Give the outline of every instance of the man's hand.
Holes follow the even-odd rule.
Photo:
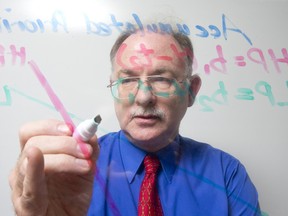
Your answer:
[[[19,135],[21,147],[21,153],[16,166],[12,172],[9,180],[12,191],[12,199],[16,213],[18,216],[35,215],[39,216],[46,215],[78,215],[86,215],[92,194],[95,164],[99,152],[96,135],[87,143],[79,143],[71,136],[72,132],[68,126],[62,122],[54,120],[48,120],[46,121],[35,122],[27,124],[21,128]],[[82,152],[85,147],[85,153]]]

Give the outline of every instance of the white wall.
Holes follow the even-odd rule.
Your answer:
[[[113,102],[109,91],[106,87],[109,79],[110,67],[108,56],[113,42],[119,33],[119,29],[112,25],[111,14],[120,22],[136,24],[132,14],[137,15],[142,22],[152,17],[157,19],[166,16],[168,21],[177,16],[176,23],[185,24],[190,28],[190,36],[194,43],[197,62],[194,70],[202,77],[203,85],[196,104],[189,109],[181,128],[181,134],[199,140],[207,142],[236,156],[246,167],[259,192],[262,210],[264,214],[281,216],[287,214],[288,175],[284,165],[288,163],[287,150],[288,94],[287,13],[288,1],[188,1],[130,1],[126,0],[116,1],[64,1],[58,0],[45,2],[34,0],[27,1],[1,0],[0,5],[0,144],[1,148],[0,155],[0,209],[1,215],[13,215],[8,178],[9,173],[16,161],[19,153],[17,132],[20,126],[25,122],[38,119],[51,118],[61,119],[61,115],[55,110],[44,89],[37,79],[28,63],[31,59],[37,64],[58,96],[77,124],[82,120],[100,113],[103,119],[99,135],[119,129],[114,115]],[[217,50],[222,49],[224,65],[213,59],[218,58]],[[269,51],[275,53],[276,58],[281,58],[278,70]],[[90,22],[101,23],[102,28],[97,35],[95,26]],[[19,53],[21,46],[23,53],[18,55],[13,54],[13,46]],[[196,35],[205,32],[203,29],[207,29],[208,37]],[[223,22],[228,26],[223,29]],[[210,74],[206,71],[210,66]],[[242,33],[232,30],[238,29]]]

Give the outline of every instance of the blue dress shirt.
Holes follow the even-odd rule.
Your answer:
[[[163,211],[165,216],[187,216],[224,216],[228,215],[235,216],[240,216],[261,215],[258,203],[258,194],[247,173],[243,165],[236,159],[230,155],[207,144],[198,142],[178,135],[172,143],[163,149],[156,153],[161,163],[161,168],[158,175],[158,189]],[[147,153],[133,145],[125,136],[122,130],[121,132],[107,134],[99,139],[100,153],[97,163],[97,170],[94,183],[92,199],[88,215],[103,216],[109,215],[137,216],[137,208],[140,188],[144,175],[144,169],[142,161]]]

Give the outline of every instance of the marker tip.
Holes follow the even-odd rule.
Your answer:
[[[101,124],[100,123],[102,120],[101,116],[99,115],[97,115],[94,119],[94,120],[97,124]]]

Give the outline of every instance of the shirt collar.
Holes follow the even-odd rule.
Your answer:
[[[130,184],[132,182],[138,170],[141,165],[143,160],[147,153],[143,150],[137,147],[127,139],[123,131],[120,131],[120,152],[125,172]],[[171,182],[174,173],[178,163],[179,157],[179,134],[168,146],[162,149],[156,153],[161,163],[162,168],[165,176],[169,183]]]
[[[180,145],[179,141],[180,141],[179,135],[177,135],[175,139],[167,146],[156,153],[160,161],[161,161],[161,165],[165,176],[169,183],[171,183],[174,173],[179,161],[180,155]]]

